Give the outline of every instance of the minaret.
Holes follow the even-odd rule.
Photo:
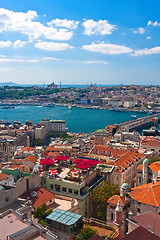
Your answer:
[[[146,158],[143,162],[143,176],[142,174],[143,178],[143,184],[147,184],[148,182],[148,170],[149,160]]]
[[[121,206],[120,200],[118,200],[117,206],[115,210],[115,218],[114,222],[117,226],[119,229],[119,239],[122,239],[123,237],[123,225],[122,227],[123,223],[122,219],[123,217],[122,216],[123,210]]]

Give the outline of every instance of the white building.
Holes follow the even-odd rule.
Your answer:
[[[42,139],[42,141],[45,137],[46,131],[45,132],[45,127],[43,126],[39,127],[36,127],[35,130],[35,139]]]
[[[50,131],[54,132],[55,137],[56,136],[59,136],[63,133],[61,132],[65,132],[66,130],[66,125],[65,120],[56,120],[44,119],[40,124],[45,127],[46,132],[52,132]]]

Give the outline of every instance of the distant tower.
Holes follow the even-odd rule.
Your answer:
[[[142,174],[143,178],[143,184],[147,184],[148,182],[148,168],[149,160],[146,158],[143,162],[143,174],[142,172],[143,176]]]
[[[119,239],[122,239],[123,237],[123,223],[122,218],[123,218],[122,214],[123,210],[121,206],[120,200],[118,200],[117,206],[115,210],[115,218],[114,222],[117,226],[119,229]]]
[[[127,183],[123,183],[120,189],[120,195],[124,197],[125,197],[128,192],[129,192],[130,188],[128,184]]]

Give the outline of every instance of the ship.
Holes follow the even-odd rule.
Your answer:
[[[72,109],[72,105],[68,105],[68,109],[71,110]]]
[[[0,126],[2,124],[7,125],[11,125],[12,123],[12,122],[8,120],[4,120],[0,119]]]
[[[2,106],[2,109],[11,109],[15,108],[15,106]]]
[[[137,119],[137,116],[135,115],[131,115],[131,119]]]
[[[54,107],[56,105],[53,103],[47,103],[49,104],[44,104],[43,107]]]

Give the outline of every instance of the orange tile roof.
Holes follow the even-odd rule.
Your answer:
[[[33,151],[36,149],[33,147],[29,147],[27,146],[20,149],[24,152],[23,153],[27,151],[30,151],[28,152]]]
[[[152,147],[160,147],[160,140],[157,139],[153,137],[148,137],[144,139],[141,145],[143,146],[146,145]]]
[[[25,159],[26,161],[30,161],[31,162],[36,163],[38,159],[33,155],[28,155]]]
[[[141,170],[142,172],[143,168],[143,165],[142,164],[138,166],[137,169],[137,170]]]
[[[33,207],[35,207],[35,208],[40,206],[51,200],[55,198],[55,194],[48,190],[42,187],[40,188],[39,188],[32,190],[33,192],[34,190],[37,194],[37,197],[31,197],[30,192],[26,192],[20,196],[20,197],[25,199],[29,197],[29,198],[32,202]]]
[[[131,197],[139,202],[150,205],[155,206],[160,206],[160,182],[155,182],[157,183],[150,183],[140,186],[134,188],[133,187],[129,193]]]
[[[9,168],[13,169],[17,169],[15,168],[20,169],[21,173],[24,169],[24,167],[27,165],[20,165],[16,164],[18,165],[13,165]]]
[[[9,176],[9,175],[2,173],[0,173],[0,181],[5,180],[7,180]]]
[[[123,196],[115,195],[114,195],[110,198],[109,198],[107,202],[113,204],[117,205],[118,201],[120,200],[121,205],[123,208],[126,204],[127,203]]]
[[[127,150],[125,154],[114,159],[115,158],[106,161],[102,160],[101,163],[108,165],[112,165],[116,167],[115,171],[119,172],[123,172],[121,171],[125,170],[140,159],[146,155],[144,155],[137,153],[128,151]],[[116,151],[118,151],[117,149]]]
[[[54,156],[52,157],[57,156],[59,155],[59,152],[49,152],[48,155],[48,157],[51,157]]]
[[[152,171],[156,173],[158,176],[158,171],[160,171],[160,162],[153,162],[155,163],[151,163],[149,166],[150,169],[152,169]]]

